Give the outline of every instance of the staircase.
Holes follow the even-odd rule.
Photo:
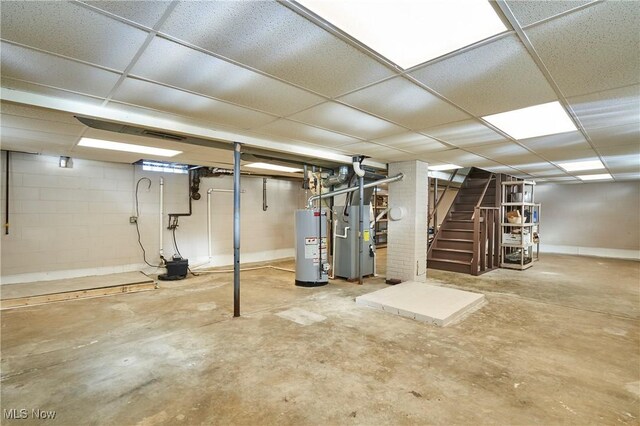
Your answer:
[[[429,247],[427,264],[429,268],[477,275],[499,267],[499,223],[500,189],[501,175],[492,173],[478,168],[472,168],[466,177],[447,215]]]

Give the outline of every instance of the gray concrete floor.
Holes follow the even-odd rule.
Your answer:
[[[640,291],[640,262],[546,255],[532,268],[524,272],[499,270],[477,277],[429,270],[429,276],[449,286],[486,293],[489,303],[460,323],[443,329],[353,304],[355,296],[384,287],[383,278],[368,279],[364,287],[337,280],[322,288],[296,288],[291,273],[269,270],[242,273],[242,317],[233,320],[231,274],[201,276],[164,284],[156,291],[2,311],[2,409],[29,409],[29,420],[3,420],[1,424],[113,424],[245,424],[249,425],[350,424],[638,424],[640,416]],[[294,307],[325,316],[326,320],[303,326],[274,314]],[[56,410],[56,419],[44,422],[31,418],[31,409]]]

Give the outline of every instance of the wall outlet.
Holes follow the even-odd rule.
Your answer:
[[[130,216],[130,218],[129,219],[131,224],[133,224],[137,223],[137,218],[138,220],[137,216]]]

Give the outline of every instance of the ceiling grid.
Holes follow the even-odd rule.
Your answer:
[[[2,8],[2,61],[2,87],[54,96],[84,98],[90,103],[101,98],[103,106],[114,109],[138,108],[137,112],[178,120],[300,146],[321,147],[327,151],[355,155],[367,150],[376,161],[418,158],[435,164],[459,160],[464,165],[485,164],[488,169],[509,167],[515,175],[553,180],[566,177],[576,181],[575,172],[566,172],[558,163],[566,159],[599,158],[615,179],[640,178],[640,169],[633,164],[640,156],[640,119],[634,116],[640,108],[640,82],[632,78],[633,56],[615,76],[601,78],[597,90],[565,93],[562,86],[579,87],[578,81],[567,81],[569,71],[550,69],[536,41],[568,19],[563,31],[571,31],[580,19],[621,19],[618,32],[633,27],[638,12],[624,19],[615,11],[625,6],[599,7],[603,1],[537,2],[497,1],[499,16],[513,28],[404,70],[293,1],[192,3],[173,1],[111,3],[72,1],[55,11],[39,3]],[[481,117],[550,101],[559,100],[576,126],[582,138],[553,135],[518,141]],[[77,28],[51,32],[48,40],[38,36],[40,30],[55,28],[46,15],[50,14]],[[55,72],[39,73],[28,70],[35,60]],[[117,41],[128,37],[123,49],[107,49],[109,41]],[[90,32],[93,26],[109,37],[98,46],[99,36]],[[635,39],[617,37],[608,42],[632,43]],[[206,21],[209,33],[203,33],[197,23]],[[36,17],[29,25],[20,23],[29,15]],[[64,75],[83,75],[87,76],[74,81]],[[3,131],[3,145],[12,144]],[[556,72],[564,73],[560,82],[555,79]],[[568,144],[555,147],[553,140]],[[535,31],[536,39],[531,39],[528,31]]]

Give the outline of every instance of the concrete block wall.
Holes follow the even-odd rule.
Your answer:
[[[135,215],[134,192],[136,181],[145,175],[153,181],[150,190],[146,181],[141,182],[139,193],[139,223],[141,238],[147,252],[147,259],[153,264],[159,263],[159,179],[164,177],[164,229],[168,223],[167,213],[188,212],[187,175],[141,171],[141,167],[125,164],[73,159],[73,168],[63,169],[58,166],[58,157],[53,156],[12,153],[10,171],[10,234],[1,236],[0,272],[2,284],[73,277],[144,269],[150,273],[156,270],[144,265],[134,225],[129,223],[129,217]],[[269,179],[267,183],[269,210],[262,212],[262,179],[242,176],[241,184],[246,191],[242,196],[242,229],[241,252],[243,263],[289,257],[293,256],[294,239],[292,223],[295,209],[303,205],[304,192],[299,182]],[[207,187],[232,189],[232,177],[226,176],[217,178],[204,178],[201,182],[201,199],[193,202],[193,216],[180,218],[176,234],[178,246],[183,256],[190,259],[190,264],[208,263],[207,208]],[[214,192],[212,204],[213,254],[211,265],[215,266],[232,264],[232,194]],[[174,254],[171,231],[163,229],[165,258]],[[5,159],[2,155],[2,221],[4,225],[5,175]]]
[[[387,279],[399,279],[403,281],[426,281],[427,227],[428,212],[427,208],[428,182],[428,172],[427,163],[419,161],[407,161],[389,164],[389,175],[393,176],[399,173],[405,174],[403,180],[390,184],[388,201],[390,208],[403,207],[406,211],[405,216],[400,220],[389,220],[388,224],[387,249]]]

